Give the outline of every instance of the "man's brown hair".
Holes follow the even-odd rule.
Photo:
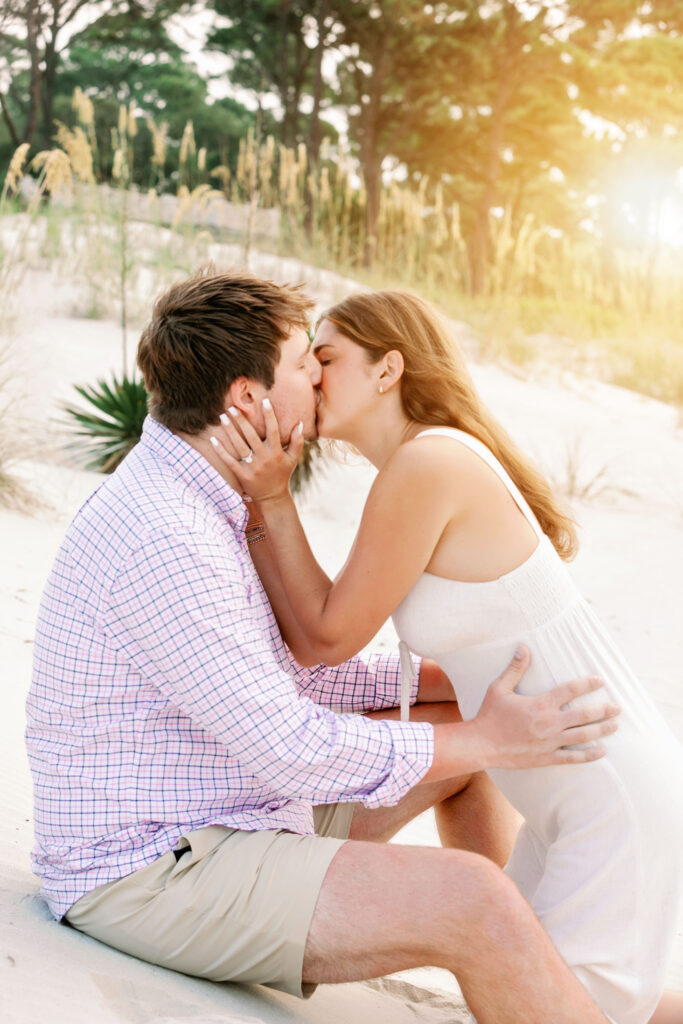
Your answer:
[[[155,302],[152,318],[143,331],[138,349],[137,359],[149,396],[149,413],[171,430],[195,434],[218,421],[227,391],[233,381],[242,376],[257,380],[267,388],[272,387],[283,341],[294,327],[308,328],[308,313],[314,304],[295,286],[279,285],[244,272],[219,273],[209,266],[196,276],[173,285]]]

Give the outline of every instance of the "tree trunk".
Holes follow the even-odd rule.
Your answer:
[[[17,148],[21,143],[21,139],[8,107],[4,93],[0,93],[0,105],[2,112],[3,119],[5,122],[9,131],[14,147]]]
[[[283,0],[280,13],[281,21],[281,66],[279,75],[281,100],[283,105],[282,142],[286,147],[293,147],[293,129],[291,113],[291,94],[289,48],[289,22],[290,0]]]
[[[489,256],[490,228],[489,222],[490,210],[495,204],[499,181],[507,109],[513,90],[514,66],[511,61],[505,63],[501,71],[501,78],[491,115],[491,122],[484,187],[476,207],[475,220],[469,247],[471,282],[471,292],[475,295],[482,294],[486,282]]]
[[[469,249],[472,294],[478,295],[483,292],[486,281],[489,253],[490,227],[489,222],[490,210],[495,201],[501,159],[500,152],[502,141],[504,120],[502,110],[497,114],[494,108],[490,135],[488,157],[484,187],[476,207],[475,218]]]
[[[27,117],[23,135],[23,142],[32,142],[37,127],[41,96],[42,76],[40,65],[41,57],[39,49],[40,17],[40,12],[38,0],[29,0],[26,7],[27,47],[30,62],[29,83],[29,103]]]
[[[258,188],[259,182],[259,162],[261,142],[262,120],[262,92],[259,92],[255,132],[255,159],[252,164],[250,175],[248,213],[243,258],[244,266],[249,267],[251,249],[254,233],[256,210],[258,206],[260,197]]]
[[[44,148],[49,148],[52,138],[53,112],[56,77],[59,57],[56,50],[56,34],[59,27],[53,25],[51,35],[45,47],[42,95],[42,138]]]
[[[389,32],[379,42],[370,83],[369,100],[363,107],[360,157],[366,191],[366,237],[364,262],[367,267],[372,267],[375,261],[377,246],[377,232],[379,212],[381,183],[381,156],[379,152],[379,140],[381,105],[384,83],[388,63],[387,54]]]
[[[303,27],[301,24],[296,34],[296,39],[294,71],[294,78],[292,90],[291,109],[291,114],[293,126],[293,145],[298,144],[299,138],[300,107],[301,95],[310,52],[303,42]]]
[[[498,188],[507,111],[520,71],[521,48],[523,43],[519,30],[520,13],[511,0],[507,0],[503,14],[506,24],[504,50],[502,57],[499,81],[491,115],[491,122],[484,187],[475,212],[475,221],[469,247],[471,281],[470,285],[472,294],[477,295],[483,292],[486,282],[489,258],[490,229],[489,220],[491,208],[495,205]]]
[[[324,84],[322,72],[322,63],[325,50],[326,34],[326,22],[329,12],[329,0],[320,0],[316,17],[318,36],[318,40],[314,58],[315,62],[313,88],[313,107],[310,119],[308,153],[310,163],[315,166],[318,161],[322,137],[320,117],[320,113]]]

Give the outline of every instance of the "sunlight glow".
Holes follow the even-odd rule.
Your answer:
[[[623,244],[657,248],[661,246],[678,250],[683,248],[683,170],[679,169],[676,175],[673,170],[657,164],[651,164],[638,170],[633,169],[615,179],[607,191],[607,202],[613,226]]]

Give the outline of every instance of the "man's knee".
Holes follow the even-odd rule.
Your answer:
[[[450,858],[444,873],[447,885],[453,886],[459,917],[467,919],[468,927],[486,933],[495,923],[497,928],[512,926],[520,913],[525,913],[528,909],[516,886],[492,860],[477,853],[456,850],[443,852]]]

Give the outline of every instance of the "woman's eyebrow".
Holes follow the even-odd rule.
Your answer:
[[[330,343],[324,342],[316,345],[314,341],[313,345],[312,350],[314,354],[317,354],[321,349],[329,347],[331,348],[335,347]]]

